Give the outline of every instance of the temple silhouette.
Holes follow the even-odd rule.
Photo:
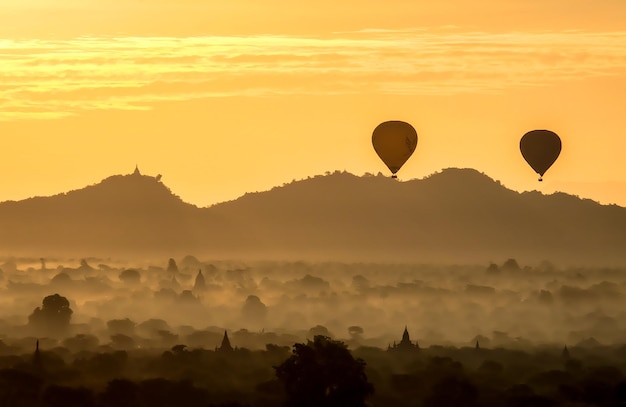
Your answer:
[[[227,333],[226,329],[224,332],[224,336],[222,340],[221,346],[214,351],[221,353],[227,353],[235,351],[231,344],[227,334]]]
[[[406,325],[400,343],[396,343],[395,340],[393,344],[388,346],[388,351],[403,352],[410,352],[420,350],[419,346],[418,341],[412,342]]]

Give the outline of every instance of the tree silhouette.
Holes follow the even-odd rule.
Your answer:
[[[134,334],[136,323],[128,318],[124,319],[115,319],[107,321],[106,325],[111,334],[121,334],[131,336]]]
[[[89,334],[76,334],[78,335],[64,339],[62,343],[64,347],[76,352],[81,351],[94,351],[99,344],[99,340],[96,336]]]
[[[267,316],[268,311],[266,305],[262,302],[258,296],[254,295],[249,295],[246,300],[242,308],[242,315],[246,320],[250,322],[254,322],[263,323]]]
[[[139,395],[139,386],[135,383],[129,380],[123,379],[115,379],[108,383],[105,390],[100,396],[100,404],[104,407],[133,407],[140,404]]]
[[[0,405],[5,406],[35,407],[40,405],[38,400],[40,391],[43,384],[43,380],[35,375],[28,372],[15,369],[2,369],[0,372]]]
[[[292,355],[279,366],[275,367],[277,378],[284,383],[287,396],[287,405],[302,407],[356,407],[365,406],[365,398],[375,390],[364,373],[365,362],[359,358],[355,360],[343,342],[333,340],[328,337],[318,335],[306,344],[295,344]]]
[[[348,331],[349,335],[353,338],[359,338],[364,332],[363,328],[359,326],[350,326],[349,328],[348,326]]]
[[[478,392],[475,386],[465,377],[456,375],[452,375],[443,378],[432,386],[430,395],[425,399],[424,406],[429,407],[449,407],[466,406],[468,407],[477,405]]]
[[[179,272],[179,270],[176,261],[172,258],[171,258],[168,260],[167,273],[174,274],[178,274]]]
[[[93,390],[82,387],[75,388],[57,385],[50,385],[45,390],[42,397],[42,406],[49,407],[90,407],[95,405],[95,398]]]
[[[521,268],[516,260],[512,258],[509,258],[503,263],[502,268],[503,270],[508,271],[519,271],[522,269]]]
[[[42,332],[56,334],[65,332],[69,326],[71,316],[73,312],[70,307],[69,301],[65,297],[55,294],[44,298],[42,302],[42,307],[37,307],[29,317],[29,325]]]
[[[137,270],[133,269],[126,269],[119,274],[119,279],[123,282],[127,284],[136,284],[140,283],[141,279],[141,275],[140,274]]]
[[[110,336],[111,342],[111,346],[115,349],[120,349],[124,350],[129,349],[135,349],[136,345],[134,338],[130,336],[122,334],[115,334]]]
[[[94,271],[94,268],[88,264],[87,260],[85,259],[81,259],[80,262],[79,270],[86,272]]]
[[[333,336],[328,329],[324,326],[320,325],[317,325],[311,328],[310,328],[307,334],[308,337],[312,337],[319,336],[327,337],[332,339]]]

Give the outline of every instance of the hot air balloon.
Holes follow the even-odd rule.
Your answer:
[[[539,181],[542,181],[542,177],[557,159],[561,151],[561,141],[558,135],[551,131],[547,130],[532,130],[523,135],[520,141],[520,149],[523,156],[527,162],[540,176]]]
[[[375,129],[372,136],[372,143],[376,152],[383,162],[385,163],[392,173],[392,178],[397,178],[396,174],[413,153],[416,147],[418,139],[416,131],[410,124],[402,121],[387,121],[378,125]]]

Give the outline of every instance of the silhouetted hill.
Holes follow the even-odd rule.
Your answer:
[[[341,257],[348,252],[354,254],[353,258],[407,261],[411,260],[451,262],[500,260],[504,257],[515,257],[531,260],[551,259],[556,261],[607,264],[626,263],[622,247],[626,239],[626,209],[618,206],[604,206],[595,202],[560,193],[546,196],[538,192],[520,193],[507,189],[485,175],[470,169],[448,169],[424,179],[400,182],[381,176],[358,177],[347,173],[336,173],[300,181],[266,192],[247,195],[237,200],[214,206],[210,209],[221,216],[236,219],[238,227],[245,228],[268,248],[320,257],[329,254]]]
[[[496,261],[514,257],[524,263],[544,259],[571,264],[626,264],[626,252],[622,247],[626,239],[626,207],[609,206],[561,193],[546,196],[538,192],[518,193],[508,189],[485,175],[470,169],[448,169],[423,179],[401,182],[382,176],[358,176],[339,172],[298,181],[264,192],[246,194],[239,199],[205,208],[198,208],[183,202],[153,177],[134,175],[110,177],[99,184],[61,195],[0,204],[0,229],[10,231],[0,237],[0,245],[11,250],[43,249],[79,249],[100,254],[141,253],[169,256],[173,253],[192,253],[223,258],[287,258],[334,259],[373,261],[479,262]]]
[[[97,184],[78,190],[49,197],[37,197],[17,202],[5,202],[0,204],[0,226],[3,232],[0,238],[0,243],[5,251],[30,252],[37,250],[45,252],[82,253],[116,251],[141,252],[175,248],[180,245],[187,246],[190,241],[185,237],[194,235],[196,228],[195,224],[207,216],[202,210],[184,202],[154,178],[136,173],[131,175],[118,175],[110,177]]]

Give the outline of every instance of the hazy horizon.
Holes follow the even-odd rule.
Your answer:
[[[537,191],[518,193],[477,170],[449,168],[419,180],[399,182],[380,173],[360,176],[338,171],[291,182],[264,192],[249,193],[237,199],[202,208],[187,203],[158,176],[142,175],[138,168],[131,174],[111,176],[94,185],[52,196],[0,203],[0,227],[7,232],[0,237],[0,253],[5,256],[111,256],[132,259],[157,256],[194,254],[219,259],[263,260],[368,261],[445,264],[483,264],[496,258],[513,257],[535,264],[547,260],[569,266],[618,266],[626,264],[626,258],[619,242],[626,238],[626,208],[615,205],[602,205],[594,201],[562,193],[546,195]]]
[[[325,176],[341,172],[360,177],[374,176],[381,177],[390,178],[388,171],[381,169],[376,172],[366,172],[359,174],[344,170],[334,169],[336,170],[328,170],[321,173],[307,175],[301,178],[288,180],[279,185],[274,185],[262,190],[246,191],[232,198],[221,201],[210,202],[203,206],[190,201],[181,196],[165,179],[164,181],[176,196],[180,197],[183,202],[194,206],[198,208],[205,208],[224,203],[235,201],[249,194],[268,192],[277,188],[283,187],[292,183],[302,181],[316,177]],[[602,205],[614,205],[622,207],[626,207],[626,203],[622,204],[615,202],[609,202],[593,196],[582,196],[562,190],[551,190],[547,191],[542,188],[543,184],[537,183],[535,188],[520,190],[510,187],[497,178],[486,173],[473,168],[465,167],[445,167],[418,178],[405,179],[399,178],[394,181],[402,183],[423,180],[447,170],[474,170],[500,183],[503,187],[520,193],[527,192],[538,192],[545,195],[563,193],[585,199],[589,199]],[[115,174],[111,174],[101,179],[69,190],[55,191],[51,191],[49,195],[37,194],[18,199],[11,199],[0,202],[17,202],[34,198],[41,198],[61,195],[93,185],[95,185],[108,178],[121,175],[130,175],[137,169],[140,171],[141,175],[151,177],[159,177],[159,181],[164,175],[160,173],[148,174],[143,171],[138,163],[132,170],[124,173]]]

